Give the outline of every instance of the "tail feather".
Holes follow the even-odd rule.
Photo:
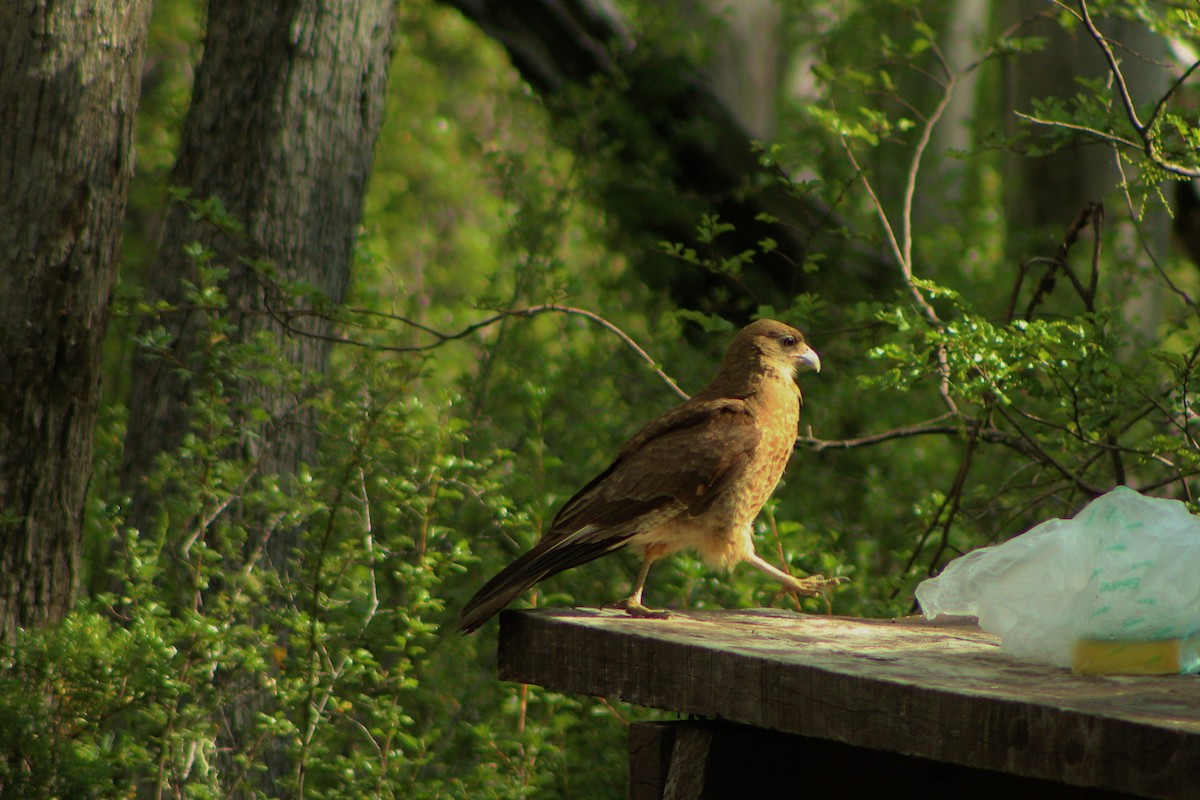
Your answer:
[[[591,542],[580,542],[572,536],[539,542],[536,546],[503,569],[483,586],[468,602],[461,611],[458,630],[463,633],[472,633],[528,589],[542,580],[565,570],[590,562],[623,545],[627,537]]]

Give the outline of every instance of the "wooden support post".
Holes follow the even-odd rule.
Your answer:
[[[629,770],[628,800],[662,800],[668,778],[677,727],[676,723],[652,722],[636,722],[630,725],[628,736]]]
[[[1052,797],[1056,800],[1133,800],[1134,795],[1091,788],[1065,786],[1049,781],[1016,776],[730,723],[698,720],[694,721],[634,723],[630,728],[629,800],[721,800],[744,797],[790,797],[802,794],[829,797],[920,797],[924,800],[1011,800],[1018,797]]]

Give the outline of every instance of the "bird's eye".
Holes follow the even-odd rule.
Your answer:
[[[797,340],[795,336],[789,335],[785,335],[780,338],[781,344],[786,348],[791,348],[797,345]]]

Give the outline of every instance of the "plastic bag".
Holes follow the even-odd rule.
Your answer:
[[[940,576],[922,582],[915,593],[926,616],[931,619],[941,614],[977,616],[981,629],[1001,637],[1001,649],[1011,655],[1048,661],[1061,666],[1078,666],[1079,644],[1098,641],[1125,642],[1200,642],[1200,597],[1200,518],[1189,513],[1182,502],[1146,497],[1129,488],[1122,486],[1094,500],[1072,519],[1048,521],[1001,545],[978,549],[949,564]],[[1161,671],[1200,671],[1200,657],[1192,646],[1183,648],[1178,669]]]

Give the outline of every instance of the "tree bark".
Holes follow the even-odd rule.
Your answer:
[[[222,287],[228,302],[222,313],[232,326],[231,345],[256,341],[264,334],[278,346],[286,367],[314,377],[326,371],[332,322],[312,316],[291,317],[293,300],[278,288],[293,281],[315,287],[334,304],[341,302],[349,280],[354,242],[384,106],[395,9],[395,0],[362,3],[351,0],[281,0],[275,3],[210,0],[205,44],[171,182],[199,203],[216,198],[238,227],[235,232],[195,216],[188,204],[177,202],[167,211],[162,240],[149,272],[149,294],[179,309],[148,324],[165,326],[172,336],[169,358],[143,357],[134,360],[122,480],[133,498],[127,517],[132,526],[145,529],[159,514],[160,497],[146,490],[159,453],[177,450],[189,428],[190,371],[179,364],[197,366],[208,336],[199,310],[188,311],[184,281],[195,281],[196,266],[184,249],[199,242],[229,274]],[[274,694],[252,675],[228,673],[239,700],[224,708],[217,735],[218,770],[230,796],[284,796],[289,766],[283,740],[262,734],[259,715],[275,713]],[[317,459],[318,428],[303,386],[218,375],[222,382],[238,381],[230,407],[259,406],[269,415],[266,433],[244,435],[230,457],[251,459],[257,476],[288,476]],[[248,515],[241,521],[255,538],[247,547],[262,548],[268,567],[281,569],[296,546],[295,530],[274,531],[235,501],[225,513]],[[237,759],[247,753],[266,764],[266,772],[243,773]],[[234,425],[257,428],[258,424],[234,409]],[[248,260],[269,263],[270,276],[247,264]]]
[[[0,205],[0,298],[0,374],[4,389],[0,394],[0,563],[0,637],[10,639],[19,628],[61,619],[71,604],[81,547],[83,507],[89,479],[101,373],[101,351],[111,292],[116,280],[127,189],[132,170],[132,141],[151,3],[147,0],[71,0],[53,3],[44,0],[0,5]]]
[[[237,238],[192,215],[186,204],[176,203],[167,212],[162,240],[148,277],[151,296],[184,306],[183,280],[194,279],[194,267],[183,249],[195,241],[208,248],[231,273],[224,287],[240,341],[269,330],[291,363],[308,372],[323,373],[328,359],[329,343],[313,336],[295,336],[295,326],[320,336],[329,333],[330,323],[312,318],[292,326],[284,298],[242,261],[261,258],[274,266],[277,282],[300,281],[316,287],[335,303],[341,302],[348,282],[354,241],[383,111],[395,2],[366,3],[289,0],[275,4],[214,0],[209,5],[205,48],[171,181],[199,202],[216,197],[245,232]],[[140,489],[158,454],[175,449],[188,429],[189,380],[162,359],[139,358],[134,365],[123,476],[135,499],[128,518],[136,527],[147,524],[156,503]],[[257,460],[260,474],[289,474],[315,458],[317,436],[302,401],[285,390],[255,386],[274,422],[272,441],[246,440],[246,454]],[[182,311],[152,324],[165,324],[173,335],[173,354],[187,363],[200,345],[197,315]]]

